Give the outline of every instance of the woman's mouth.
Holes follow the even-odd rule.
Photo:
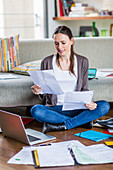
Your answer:
[[[61,50],[58,50],[59,53],[63,53],[65,51]]]

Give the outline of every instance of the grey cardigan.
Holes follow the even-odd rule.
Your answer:
[[[88,60],[86,57],[76,54],[75,54],[77,58],[77,66],[78,72],[77,87],[77,91],[88,91],[88,69],[89,65]],[[47,105],[53,105],[53,106],[57,104],[57,96],[52,94],[39,94],[40,99],[43,100],[44,100],[44,104]],[[52,63],[53,57],[55,55],[50,55],[52,56],[48,56],[43,59],[41,63],[41,70],[46,70],[53,69],[53,67]]]

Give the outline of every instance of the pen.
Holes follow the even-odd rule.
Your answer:
[[[46,143],[48,144],[43,144],[30,146],[25,146],[22,148],[28,148],[35,147],[46,146],[50,146],[52,144],[50,143]]]
[[[50,146],[51,144],[52,143],[49,143],[45,144],[41,144],[38,146]]]
[[[35,158],[37,167],[39,167],[40,166],[38,154],[37,149],[35,149],[34,154],[35,154]]]

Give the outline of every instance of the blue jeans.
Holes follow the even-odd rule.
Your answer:
[[[101,100],[101,101],[94,102],[97,103],[97,108],[95,110],[83,109],[78,110],[62,111],[62,105],[58,105],[50,107],[51,106],[39,105],[34,105],[31,109],[31,113],[34,119],[35,118],[37,121],[42,122],[46,122],[54,124],[59,124],[64,122],[65,125],[67,129],[71,129],[73,128],[89,122],[99,118],[103,116],[109,112],[110,106],[108,102],[103,100]]]

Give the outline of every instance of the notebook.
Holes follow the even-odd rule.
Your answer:
[[[107,138],[113,137],[112,135],[107,134],[92,130],[87,130],[89,131],[86,131],[79,133],[73,135],[77,136],[88,139],[92,140],[96,142],[98,142],[102,140],[109,139]]]
[[[0,123],[2,131],[3,136],[5,136],[16,140],[23,143],[27,144],[32,145],[44,142],[51,140],[56,139],[56,137],[50,135],[44,134],[38,131],[31,129],[25,129],[24,125],[20,116],[12,113],[10,113],[6,111],[0,110]]]

